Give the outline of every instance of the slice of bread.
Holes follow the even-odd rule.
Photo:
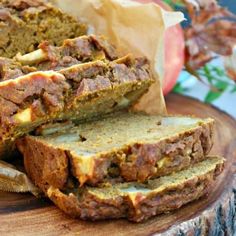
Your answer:
[[[122,113],[96,121],[89,122],[75,126],[70,126],[66,127],[65,124],[56,124],[43,127],[38,132],[42,134],[38,136],[27,136],[18,141],[18,148],[23,153],[25,161],[25,165],[28,175],[43,189],[47,184],[61,188],[65,188],[68,180],[69,173],[72,169],[72,174],[79,182],[80,186],[86,183],[93,186],[100,184],[98,183],[136,181],[141,182],[187,168],[191,165],[205,159],[212,146],[213,124],[213,119],[202,119],[187,117],[169,117],[149,116],[140,114]]]
[[[77,37],[86,34],[87,30],[87,26],[86,26],[73,17],[63,12],[42,0],[1,0],[0,3],[0,56],[11,58],[19,52],[23,54],[30,52],[36,49],[43,40],[47,40],[54,45],[61,45],[64,39]]]
[[[144,60],[134,59],[128,62],[120,60],[119,62],[113,61],[94,61],[75,65],[62,69],[57,72],[53,71],[37,71],[12,79],[3,80],[0,84],[0,103],[1,107],[0,114],[0,154],[8,152],[15,138],[20,136],[32,130],[36,127],[44,123],[59,120],[73,120],[82,121],[118,110],[127,108],[133,104],[141,96],[146,92],[154,80],[149,70],[149,66],[148,62]],[[14,77],[16,73],[12,73]]]
[[[219,157],[208,157],[208,159],[193,165],[188,169],[177,172],[170,175],[151,180],[144,184],[135,182],[110,185],[102,185],[98,187],[69,187],[65,190],[62,190],[53,186],[48,185],[44,190],[47,196],[61,209],[66,213],[73,217],[78,217],[82,219],[95,220],[117,218],[127,218],[132,221],[139,222],[147,219],[153,216],[179,208],[183,205],[195,200],[208,193],[214,183],[217,176],[222,172],[224,164],[224,159]],[[31,171],[39,172],[36,166],[30,165]]]

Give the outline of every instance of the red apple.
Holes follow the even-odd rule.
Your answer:
[[[164,70],[163,91],[164,95],[165,95],[171,91],[174,86],[183,67],[184,63],[184,46],[185,48],[184,36],[183,31],[180,25],[176,25],[167,29],[165,33],[165,59]],[[171,7],[162,1],[160,0],[134,0],[143,3],[147,3],[154,2],[164,9],[167,10],[172,11]]]

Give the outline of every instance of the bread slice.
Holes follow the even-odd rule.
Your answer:
[[[55,124],[50,126],[42,127],[40,131],[41,135],[37,136],[27,136],[18,141],[18,148],[24,155],[26,171],[31,178],[43,189],[45,185],[52,185],[64,189],[66,186],[70,170],[81,186],[86,183],[93,186],[106,182],[122,182],[133,181],[144,182],[149,179],[169,174],[173,172],[186,168],[195,163],[205,159],[212,146],[213,124],[213,119],[202,119],[187,117],[168,117],[150,116],[139,114],[124,113],[120,114],[115,114],[111,116],[97,121],[89,122],[75,126],[70,126],[66,127],[65,124]]]
[[[147,219],[153,216],[176,209],[194,200],[198,199],[209,192],[217,176],[222,172],[224,164],[224,159],[219,157],[210,157],[206,160],[195,164],[188,169],[177,172],[170,175],[151,180],[144,184],[135,182],[111,185],[107,185],[96,187],[87,187],[77,188],[79,187],[68,188],[63,191],[50,185],[44,190],[46,194],[58,207],[71,216],[88,220],[95,220],[117,218],[127,218],[132,221],[139,222]],[[34,171],[38,171],[35,167]]]
[[[64,39],[71,38],[86,34],[87,30],[87,26],[86,26],[73,17],[63,12],[42,0],[0,0],[0,6],[1,10],[0,17],[0,56],[11,58],[19,52],[23,54],[35,50],[40,43],[44,40],[46,40],[55,45],[61,45]]]
[[[143,94],[147,91],[149,87],[154,81],[149,69],[149,64],[146,60],[140,59],[126,60],[118,59],[118,61],[96,61],[78,64],[62,69],[57,72],[53,71],[46,71],[42,72],[38,71],[23,75],[14,79],[8,79],[0,82],[0,121],[1,125],[0,130],[0,153],[5,153],[9,151],[15,138],[20,136],[32,130],[41,124],[52,121],[59,120],[71,120],[76,119],[77,121],[90,119],[97,116],[129,107]]]

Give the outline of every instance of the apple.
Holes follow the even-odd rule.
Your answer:
[[[165,38],[165,43],[164,48],[165,46],[164,70],[163,91],[164,95],[168,94],[172,89],[174,86],[183,67],[184,63],[184,52],[185,44],[183,31],[180,25],[176,25],[167,29],[164,36]],[[170,6],[160,0],[134,0],[143,3],[148,3],[153,2],[157,4],[164,9],[170,11],[172,10]]]

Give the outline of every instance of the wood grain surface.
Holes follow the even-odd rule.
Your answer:
[[[116,236],[120,235],[124,236],[143,235],[170,236],[175,235],[181,236],[188,235],[199,236],[203,235],[218,236],[233,236],[233,232],[236,231],[236,121],[232,118],[220,111],[210,106],[201,103],[192,99],[172,94],[167,97],[167,105],[169,113],[174,114],[192,114],[201,117],[213,117],[216,121],[216,130],[215,145],[210,154],[224,155],[227,160],[225,172],[220,177],[209,195],[204,197],[173,212],[155,217],[143,223],[131,223],[125,220],[118,220],[94,222],[87,222],[69,218],[46,199],[37,199],[29,194],[0,193],[0,235],[22,235],[26,236],[49,235],[69,235],[104,236],[109,235]]]

